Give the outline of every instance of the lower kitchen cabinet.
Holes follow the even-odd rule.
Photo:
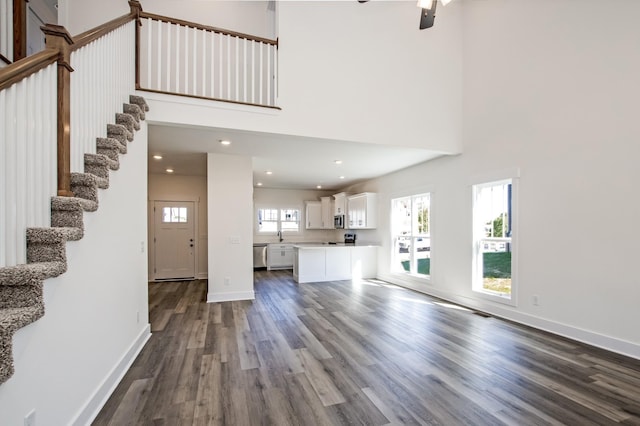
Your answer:
[[[377,278],[377,246],[343,246],[309,245],[294,245],[295,251],[293,273],[294,280],[299,283],[371,278]]]
[[[292,269],[294,264],[294,252],[292,244],[269,244],[267,256],[267,266],[268,270],[279,269]]]

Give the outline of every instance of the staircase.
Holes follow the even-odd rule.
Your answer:
[[[21,328],[41,318],[45,312],[43,297],[43,286],[46,279],[61,275],[67,270],[66,253],[66,241],[79,241],[84,235],[84,212],[95,212],[98,208],[98,189],[107,189],[109,185],[109,175],[111,170],[115,171],[119,169],[119,156],[127,153],[127,145],[134,140],[135,131],[140,129],[140,121],[145,119],[145,113],[149,109],[143,97],[131,95],[128,104],[123,104],[123,112],[115,115],[115,124],[107,124],[107,137],[96,139],[96,154],[84,154],[84,173],[71,173],[71,187],[74,197],[51,197],[51,227],[43,228],[29,228],[26,233],[27,263],[15,266],[0,268],[0,385],[12,376],[14,371],[12,351],[12,341],[14,333]]]

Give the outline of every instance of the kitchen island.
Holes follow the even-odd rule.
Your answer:
[[[377,272],[377,245],[355,244],[300,243],[302,244],[294,244],[294,259],[293,276],[295,281],[300,283],[369,278],[376,278]]]

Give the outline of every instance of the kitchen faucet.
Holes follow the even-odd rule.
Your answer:
[[[283,240],[282,231],[277,231],[277,235],[279,238],[279,242],[282,242]]]

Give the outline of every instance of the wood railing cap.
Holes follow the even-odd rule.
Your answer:
[[[43,33],[46,35],[54,36],[63,38],[66,42],[70,45],[74,44],[73,38],[64,26],[57,25],[53,24],[46,24],[40,27]]]

